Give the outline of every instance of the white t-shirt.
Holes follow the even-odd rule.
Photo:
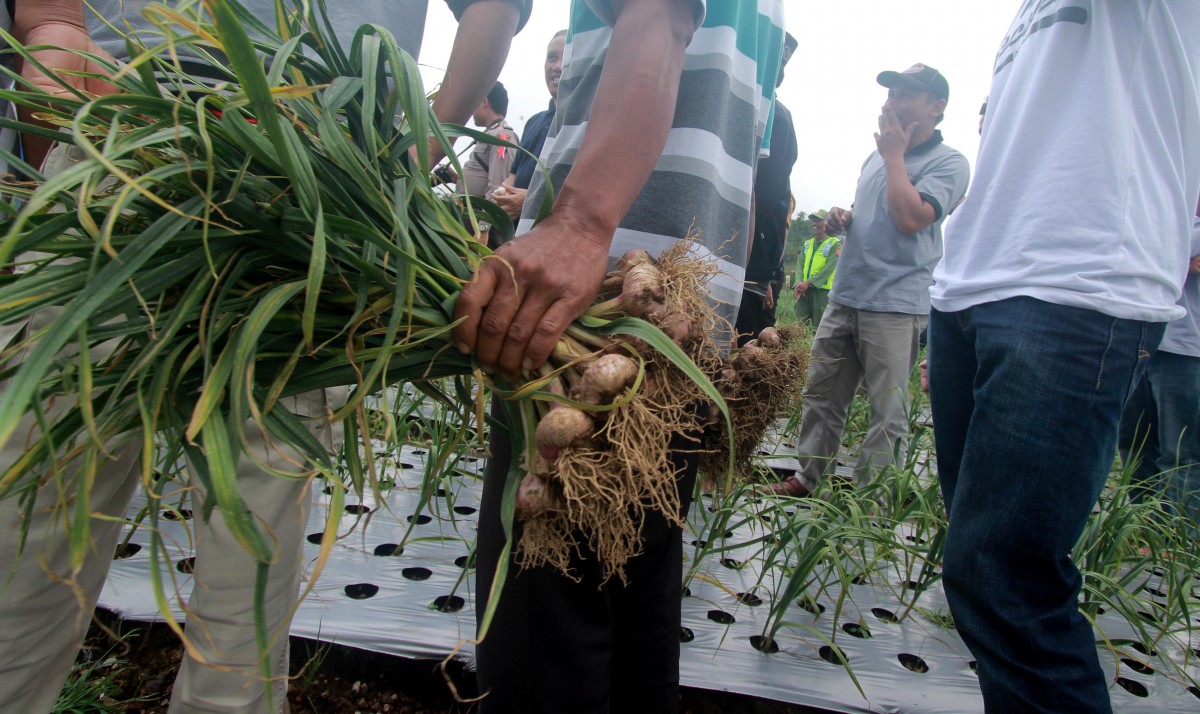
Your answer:
[[[979,304],[1020,296],[1090,309],[1120,318],[1165,322],[1183,315],[1176,303],[1188,267],[1190,229],[1200,190],[1200,2],[1189,0],[1026,0],[997,56],[973,188],[966,201],[946,224],[944,257],[934,275],[931,300],[938,311],[958,311]]]

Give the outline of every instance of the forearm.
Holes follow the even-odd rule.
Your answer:
[[[554,213],[571,214],[573,221],[593,226],[592,236],[611,242],[613,232],[644,186],[665,146],[673,119],[686,48],[694,28],[692,3],[685,0],[626,0],[617,18],[589,119],[587,131],[574,164],[555,202]]]
[[[87,33],[82,0],[46,0],[37,2],[17,2],[14,9],[12,32],[17,41],[26,46],[49,45],[47,49],[36,50],[32,54],[42,65],[52,71],[81,72],[89,69],[87,60],[70,50],[94,50]],[[22,76],[36,87],[51,94],[63,94],[67,92],[56,78],[48,76],[31,63],[25,62],[22,67]],[[51,140],[28,134],[21,138],[26,161],[35,168],[39,167],[51,147]],[[19,107],[21,121],[40,123],[33,108]],[[67,80],[78,85],[82,80]]]
[[[508,0],[481,0],[470,5],[464,10],[459,23],[447,69],[433,104],[433,111],[443,123],[465,124],[497,79],[504,64],[519,21],[519,9]]]
[[[924,200],[909,179],[902,155],[884,156],[887,202],[890,215],[900,232],[911,235],[916,233],[933,223],[937,218],[936,212],[932,206]]]
[[[833,274],[837,266],[839,258],[838,254],[833,254],[828,259],[825,265],[819,273],[809,278],[811,284],[818,287],[824,285]]]

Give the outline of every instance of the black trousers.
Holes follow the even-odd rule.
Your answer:
[[[584,713],[675,712],[678,704],[682,569],[682,531],[658,513],[650,513],[643,526],[643,552],[626,564],[627,585],[616,576],[604,584],[602,564],[592,552],[575,557],[571,565],[578,582],[548,568],[521,569],[512,562],[489,633],[477,649],[477,676],[482,699],[480,714],[509,712]],[[476,599],[478,617],[482,617],[504,543],[500,514],[501,498],[513,452],[506,430],[494,425],[490,440],[491,456],[486,468],[478,534]],[[686,517],[694,488],[698,458],[675,449],[682,513]],[[520,522],[514,525],[514,537],[519,537]],[[688,443],[680,436],[676,448]]]
[[[776,322],[775,307],[767,308],[765,304],[765,296],[744,289],[736,320],[735,329],[737,336],[737,344],[740,348],[752,339],[756,338],[761,330],[774,326]]]

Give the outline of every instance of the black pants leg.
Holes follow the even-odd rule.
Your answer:
[[[678,670],[682,568],[682,532],[660,514],[650,513],[643,526],[643,552],[627,564],[628,584],[615,577],[603,584],[603,568],[593,553],[572,559],[577,582],[549,568],[521,569],[511,562],[491,629],[477,650],[479,689],[486,695],[481,704],[481,714],[508,712],[622,712],[674,712],[678,703]],[[504,483],[514,453],[504,429],[493,427],[479,523],[477,566],[477,613],[482,617],[504,543],[500,512]],[[697,468],[697,455],[675,452],[683,514],[690,505]],[[519,538],[520,524],[516,523],[514,536]],[[688,443],[679,437],[677,447]]]

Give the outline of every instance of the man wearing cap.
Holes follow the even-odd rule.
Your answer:
[[[482,142],[477,142],[468,160],[463,166],[465,191],[469,195],[490,199],[492,194],[508,176],[515,154],[513,148]],[[516,142],[518,136],[506,120],[509,100],[507,90],[501,82],[497,81],[473,114],[473,122],[489,135],[506,142]]]
[[[797,281],[793,289],[794,313],[797,321],[810,323],[814,330],[818,328],[823,314],[829,302],[829,294],[833,284],[841,251],[841,238],[827,235],[825,217],[813,212],[807,216],[815,234],[803,244],[796,271]]]
[[[908,380],[918,358],[920,334],[927,321],[932,270],[942,255],[941,222],[966,193],[969,176],[968,162],[960,153],[944,144],[936,125],[942,120],[949,93],[947,80],[936,70],[919,63],[902,72],[882,72],[876,80],[889,90],[875,136],[877,150],[866,159],[857,187],[853,211],[833,207],[825,221],[832,232],[848,231],[829,301],[814,340],[798,440],[800,470],[771,490],[792,495],[808,495],[834,466],[851,400],[864,380],[870,397],[872,419],[853,475],[860,486],[892,464],[897,445],[908,432]]]

